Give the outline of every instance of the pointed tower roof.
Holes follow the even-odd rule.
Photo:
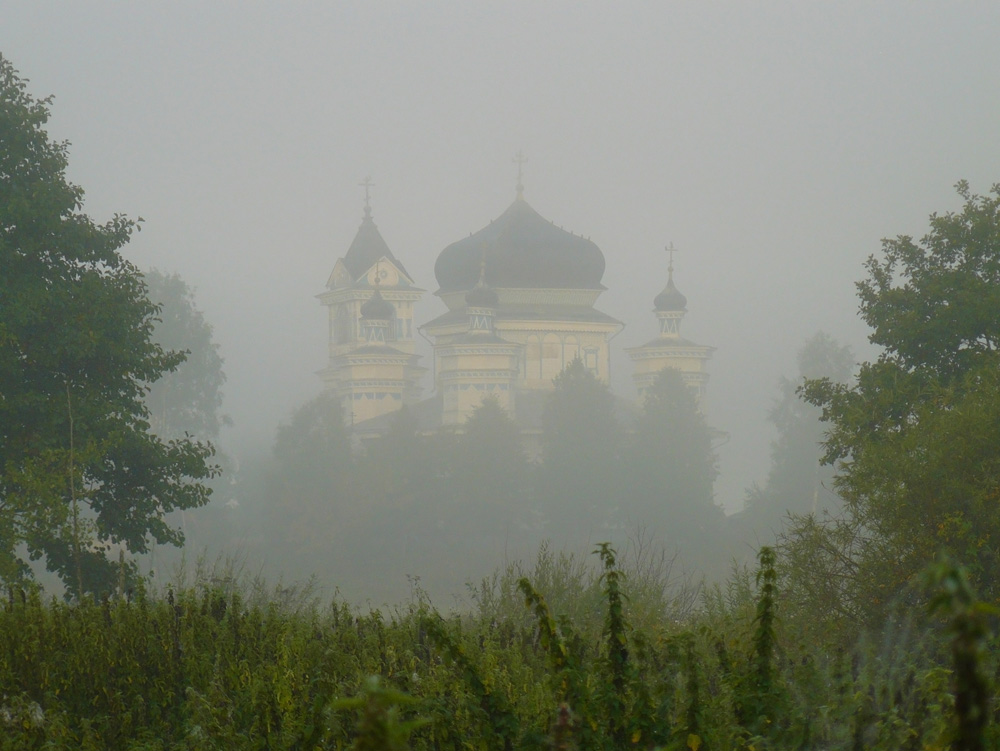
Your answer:
[[[390,261],[404,274],[409,277],[408,273],[400,262],[393,254],[378,230],[372,218],[370,195],[370,188],[374,186],[369,176],[358,185],[365,188],[364,217],[356,235],[343,259],[344,264],[349,272],[352,282],[357,280],[383,257]]]
[[[384,256],[405,274],[409,276],[403,265],[394,255],[381,235],[372,218],[370,206],[366,205],[363,219],[356,235],[343,259],[344,263],[353,279],[359,278]]]

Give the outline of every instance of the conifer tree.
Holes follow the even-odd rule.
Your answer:
[[[621,511],[631,527],[645,527],[673,546],[695,551],[703,547],[717,532],[723,518],[722,511],[714,502],[713,484],[717,475],[716,458],[712,445],[712,434],[691,390],[686,386],[679,371],[667,368],[660,373],[646,394],[643,411],[637,420],[634,434],[628,444],[626,493],[621,496]]]
[[[542,464],[539,475],[540,504],[548,519],[550,534],[579,546],[593,536],[606,538],[621,487],[620,441],[613,397],[607,385],[599,380],[578,357],[555,380],[555,389],[549,396],[543,413]]]

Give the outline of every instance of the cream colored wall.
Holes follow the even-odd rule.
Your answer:
[[[451,345],[439,346],[439,367],[438,380],[443,400],[442,423],[446,425],[458,425],[463,423],[488,395],[495,397],[503,408],[513,412],[513,395],[516,385],[519,354],[516,347],[489,341],[484,336],[484,343],[478,346],[473,342]]]
[[[521,379],[519,387],[531,390],[552,388],[554,378],[579,355],[582,360],[588,351],[593,353],[591,365],[599,379],[609,381],[610,357],[609,339],[619,328],[609,325],[596,330],[592,324],[579,325],[568,322],[558,322],[541,329],[535,321],[528,325],[514,321],[504,320],[497,324],[497,333],[504,339],[524,346],[524,356],[520,367]]]
[[[666,354],[654,357],[644,357],[638,358],[633,355],[634,371],[635,376],[656,375],[664,368],[668,367],[676,369],[684,373],[697,373],[705,371],[705,361],[708,357],[684,356],[676,356]]]
[[[338,392],[345,404],[346,416],[355,423],[385,414],[400,408],[407,374],[406,361],[398,358],[386,358],[381,361],[363,360],[349,364],[340,370],[340,382]]]
[[[342,399],[344,406],[345,418],[351,424],[359,423],[372,418],[381,416],[399,409],[402,405],[401,395],[398,390],[389,390],[378,392],[374,398],[364,395],[355,396],[353,392],[346,394]]]
[[[680,372],[685,382],[693,391],[700,407],[704,406],[703,401],[708,380],[707,364],[712,348],[697,345],[674,349],[660,344],[652,343],[645,346],[626,350],[633,362],[633,381],[636,387],[638,403],[641,405],[645,397],[646,390],[652,385],[662,370],[670,367]]]

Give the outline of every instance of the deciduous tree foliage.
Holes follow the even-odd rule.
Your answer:
[[[101,225],[82,212],[83,189],[66,181],[67,144],[52,142],[45,130],[51,100],[35,100],[10,62],[0,58],[0,422],[0,577],[9,580],[29,575],[23,553],[44,561],[75,590],[94,590],[106,586],[116,566],[104,555],[111,544],[120,544],[137,553],[145,552],[150,541],[179,544],[183,535],[164,522],[164,512],[203,505],[209,493],[200,481],[213,475],[211,446],[185,439],[163,440],[152,434],[144,401],[147,386],[182,362],[183,354],[165,351],[151,339],[157,311],[137,270],[118,253],[137,225],[121,215]]]
[[[149,298],[159,306],[158,320],[153,331],[153,341],[167,351],[184,351],[185,359],[175,371],[166,373],[150,386],[146,402],[151,414],[151,425],[158,436],[177,439],[187,435],[203,439],[216,439],[221,428],[231,422],[221,411],[223,396],[222,388],[226,380],[218,344],[213,341],[213,329],[196,305],[192,290],[178,274],[167,274],[154,269],[144,272],[143,279],[148,289]]]
[[[955,187],[965,203],[961,212],[930,216],[931,231],[917,243],[906,235],[883,241],[883,261],[871,256],[866,264],[870,277],[858,283],[862,317],[873,330],[869,340],[887,349],[882,360],[907,373],[926,371],[945,383],[960,378],[967,372],[995,355],[1000,345],[1000,184],[995,184],[987,196],[973,195],[964,180]]]
[[[855,611],[871,613],[900,593],[941,549],[969,567],[976,585],[992,600],[1000,599],[1000,513],[1000,374],[1000,184],[987,196],[972,195],[964,181],[957,190],[966,203],[960,212],[931,216],[929,233],[917,243],[907,236],[883,241],[883,257],[868,259],[868,278],[858,284],[862,316],[872,329],[871,340],[886,349],[876,362],[863,364],[855,382],[847,387],[824,379],[806,383],[805,398],[823,409],[830,426],[826,458],[840,468],[836,486],[846,502],[846,515],[825,539],[850,539],[850,548],[837,561],[837,570],[851,581],[850,594]]]

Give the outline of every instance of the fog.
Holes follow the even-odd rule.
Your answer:
[[[86,212],[102,222],[117,211],[145,220],[125,254],[140,267],[179,273],[193,288],[227,363],[226,412],[234,419],[220,443],[240,458],[268,450],[278,423],[321,388],[316,372],[326,364],[327,312],[315,299],[362,221],[364,177],[371,176],[373,217],[389,246],[427,294],[416,311],[420,323],[445,311],[434,292],[433,264],[440,250],[499,216],[515,197],[515,153],[523,149],[525,197],[544,217],[597,243],[608,263],[597,308],[627,323],[614,342],[612,388],[624,397],[635,395],[625,348],[646,342],[657,332],[651,302],[667,280],[666,244],[676,245],[675,281],[688,300],[685,336],[717,348],[709,365],[708,412],[711,425],[730,434],[721,450],[716,499],[730,511],[741,508],[745,488],[766,474],[771,429],[765,418],[781,376],[795,375],[795,353],[805,339],[821,329],[870,358],[853,288],[881,237],[924,233],[928,214],[961,206],[952,186],[963,177],[980,193],[1000,178],[1000,6],[992,4],[835,3],[430,3],[138,4],[33,2],[5,7],[0,46],[39,96],[54,95],[51,134],[72,141],[69,176],[87,191]]]

